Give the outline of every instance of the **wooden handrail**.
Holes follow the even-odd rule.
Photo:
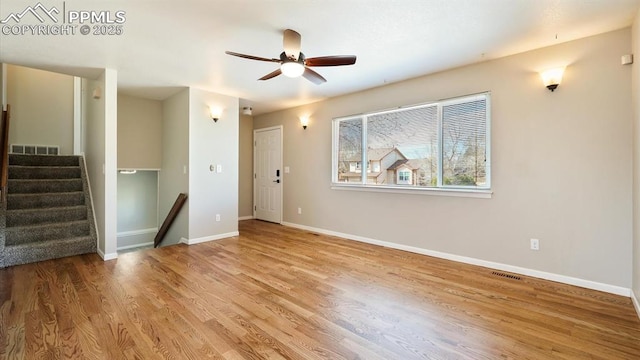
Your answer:
[[[157,247],[161,243],[169,229],[172,224],[180,211],[185,202],[187,198],[187,194],[184,193],[180,193],[171,209],[154,239],[154,248]]]
[[[7,109],[2,111],[2,117],[0,125],[0,193],[0,202],[5,204],[7,197],[8,174],[9,134],[10,112],[10,107],[11,106],[7,105]]]

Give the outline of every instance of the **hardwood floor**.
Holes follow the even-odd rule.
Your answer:
[[[0,269],[0,358],[9,359],[85,358],[90,359],[495,359],[640,359],[640,322],[629,299],[603,293],[522,276],[516,279],[492,274],[493,270],[311,233],[251,219],[240,223],[240,237],[190,246],[181,245],[124,254],[114,261],[104,262],[95,254]]]

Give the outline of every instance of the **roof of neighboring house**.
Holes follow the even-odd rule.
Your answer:
[[[411,169],[412,170],[416,170],[420,168],[422,164],[421,159],[414,159],[410,160],[402,159],[403,160],[398,160],[386,169],[389,170],[397,170],[402,167],[406,167]]]
[[[398,160],[388,167],[387,170],[396,170],[400,167],[408,162],[408,160],[406,159],[401,159],[403,160]]]
[[[404,157],[404,155],[396,148],[379,148],[377,149],[368,149],[367,154],[367,159],[370,161],[378,161],[382,159],[390,153],[395,151],[399,154]],[[355,155],[344,160],[348,161],[361,161],[361,156]]]

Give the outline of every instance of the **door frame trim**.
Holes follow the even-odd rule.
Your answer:
[[[283,125],[279,125],[277,126],[268,127],[253,130],[253,140],[254,144],[253,149],[253,171],[254,175],[253,184],[253,218],[257,219],[256,215],[257,199],[257,183],[256,179],[257,169],[256,170],[257,158],[256,154],[257,148],[257,144],[256,135],[257,133],[275,130],[279,130],[280,134],[280,146],[279,163],[279,167],[283,176],[281,176],[281,185],[280,198],[279,200],[280,204],[279,209],[280,207],[280,219],[279,224],[283,224],[283,202],[284,186],[283,155],[284,133]]]

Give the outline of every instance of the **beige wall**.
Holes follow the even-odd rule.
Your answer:
[[[188,172],[189,154],[189,89],[186,88],[163,102],[162,147],[162,166],[159,181],[159,211],[158,224],[162,224],[174,203],[179,193],[187,193],[190,197],[189,190],[189,176]],[[178,243],[183,238],[188,239],[188,229],[189,209],[188,204],[191,199],[189,198],[169,230],[162,244],[164,246]]]
[[[158,224],[158,171],[138,171],[134,174],[118,174],[117,178],[118,182],[117,186],[118,210],[117,214],[118,222],[118,248],[133,246],[152,242],[157,232]]]
[[[528,269],[627,289],[631,287],[632,213],[632,158],[631,67],[620,66],[620,56],[631,52],[631,30],[626,29],[386,86],[317,103],[254,117],[255,129],[284,124],[284,164],[292,170],[284,177],[284,221],[351,235]],[[335,190],[331,190],[331,121],[336,117],[476,93],[490,91],[492,104],[492,199]],[[562,85],[553,94],[542,85],[537,71],[563,64],[568,65]],[[297,117],[306,114],[312,115],[308,130],[302,130]],[[529,238],[540,239],[540,251],[529,250]],[[297,214],[297,207],[304,209],[302,215]]]
[[[26,144],[60,146],[60,154],[73,154],[73,77],[65,75],[13,65],[7,65],[7,101],[11,108],[11,121],[9,139],[10,144]]]
[[[158,171],[138,171],[134,174],[118,174],[118,232],[124,232],[133,231],[157,227],[157,199]]]
[[[238,215],[240,218],[253,217],[253,117],[248,115],[240,115],[239,134],[239,194]]]
[[[6,85],[7,76],[6,78],[7,64],[5,63],[0,63],[0,110],[5,110],[7,101],[6,100],[6,89],[7,83]]]
[[[635,61],[632,67],[632,84],[633,88],[632,92],[633,106],[634,111],[633,116],[633,122],[634,126],[633,133],[633,211],[633,284],[632,289],[635,295],[635,302],[636,310],[640,316],[640,286],[640,10],[638,10],[632,30],[633,53],[635,54]]]
[[[239,123],[238,98],[231,97],[192,88],[190,92],[189,104],[189,190],[190,194],[189,207],[189,241],[206,241],[238,231],[238,179]],[[212,106],[224,109],[221,118],[216,122],[212,121],[209,110]],[[221,165],[222,172],[211,171],[210,166],[215,168]],[[216,214],[220,214],[220,221],[216,221]]]
[[[162,102],[119,94],[118,99],[118,169],[160,169],[161,165],[162,145]]]
[[[83,117],[84,139],[82,143],[86,145],[83,150],[85,156],[97,228],[98,244],[98,251],[105,260],[117,258],[117,170],[116,166],[117,122],[117,71],[110,69],[106,69],[97,80],[85,80],[84,85],[83,107],[85,112]],[[93,91],[98,87],[102,95],[97,99],[92,97]]]

